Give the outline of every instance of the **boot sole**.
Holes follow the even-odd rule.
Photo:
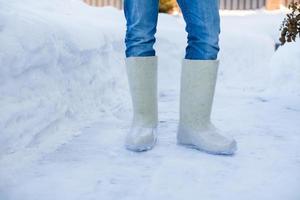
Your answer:
[[[189,144],[177,142],[177,145],[187,147],[185,148],[195,149],[202,152],[214,155],[227,156],[232,156],[236,153],[234,152],[217,152],[206,150],[197,146],[193,144]]]
[[[156,141],[152,142],[154,143],[146,147],[133,147],[129,145],[126,145],[126,149],[134,152],[143,152],[147,151],[152,150],[157,143],[158,139],[156,137],[155,140]]]

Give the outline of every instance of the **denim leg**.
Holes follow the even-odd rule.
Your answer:
[[[220,23],[219,8],[219,0],[177,0],[178,3],[182,11],[186,25],[186,30],[188,34],[188,44],[186,50],[186,54],[185,58],[195,60],[216,60],[219,50],[219,44]]]
[[[126,47],[126,52],[125,50],[126,57],[152,56],[155,56],[155,51],[153,47],[155,40],[155,36],[158,16],[159,6],[159,0],[124,0],[124,9],[125,17],[127,22],[126,26],[127,26],[125,41]]]

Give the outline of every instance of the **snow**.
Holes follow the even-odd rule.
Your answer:
[[[92,8],[77,0],[22,0],[0,0],[0,168],[0,200],[67,199],[103,199],[107,200],[116,199],[200,199],[279,200],[283,199],[294,200],[300,199],[300,151],[299,147],[300,137],[300,43],[287,44],[274,52],[274,46],[279,34],[278,30],[285,11],[268,12],[261,10],[246,12],[221,12],[222,18],[221,50],[219,58],[221,62],[212,118],[219,129],[236,138],[239,149],[234,157],[214,156],[177,146],[175,138],[178,119],[180,65],[186,43],[183,18],[160,14],[156,46],[159,59],[159,143],[153,150],[145,153],[135,153],[125,150],[123,144],[125,135],[130,125],[131,107],[124,65],[124,44],[125,22],[122,12],[112,8]]]

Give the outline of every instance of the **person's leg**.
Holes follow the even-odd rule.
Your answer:
[[[219,42],[220,25],[219,6],[219,0],[177,0],[180,7],[182,11],[186,25],[186,30],[188,34],[188,45],[186,49],[186,54],[185,58],[195,60],[213,60],[217,59],[219,48],[218,42]]]
[[[220,28],[218,6],[218,0],[178,0],[180,5],[187,25],[186,29],[188,33],[188,44],[185,58],[182,64],[180,104],[180,117],[177,135],[177,139],[179,144],[185,145],[214,154],[233,154],[237,149],[235,140],[222,136],[211,122],[211,113],[219,63],[216,59],[219,50],[218,43],[218,39]]]
[[[159,5],[159,0],[124,0],[124,10],[126,21],[127,21],[126,26],[127,27],[125,40],[126,48],[126,57],[154,56],[155,56],[155,51],[153,48],[155,41],[155,36],[158,17]]]
[[[158,0],[125,0],[124,3],[125,14],[127,22],[127,29],[125,42],[126,44],[126,67],[132,100],[133,114],[132,126],[126,137],[126,145],[127,149],[135,151],[145,151],[151,149],[155,145],[157,136],[158,111],[157,110],[157,59],[153,46],[155,39],[154,34],[155,36],[158,13]]]

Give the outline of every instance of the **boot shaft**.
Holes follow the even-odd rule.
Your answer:
[[[184,59],[182,65],[181,79],[180,100],[180,123],[191,128],[195,128],[197,129],[209,124],[213,101],[217,76],[219,62],[215,60],[190,60]]]
[[[133,123],[142,125],[148,127],[157,125],[158,118],[157,103],[157,56],[151,56],[149,57],[132,57],[126,58],[126,66],[129,85],[132,99],[133,115]]]

